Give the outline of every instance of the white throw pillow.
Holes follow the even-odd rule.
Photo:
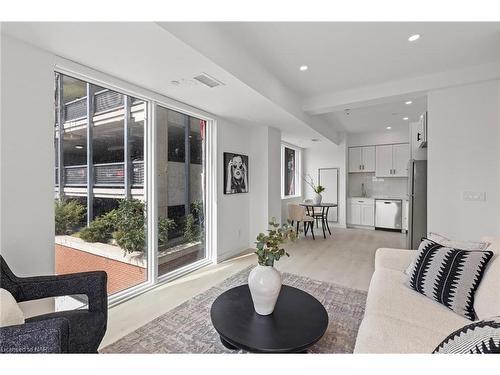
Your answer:
[[[489,247],[490,243],[489,241],[460,241],[452,240],[448,238],[436,233],[430,232],[427,238],[445,247],[449,247],[462,250],[475,251],[485,251]]]
[[[10,326],[13,325],[24,324],[25,320],[24,315],[22,311],[19,307],[15,299],[10,292],[0,287],[0,327]]]
[[[490,242],[492,244],[487,248],[495,254],[487,266],[484,273],[483,278],[476,292],[474,306],[479,319],[485,319],[492,316],[500,316],[500,238],[487,237],[482,239]]]
[[[437,243],[445,247],[463,250],[472,251],[483,251],[487,250],[490,245],[491,241],[481,241],[483,242],[475,241],[464,241],[452,240],[448,238],[436,233],[430,232],[427,238],[432,241]],[[414,267],[415,264],[415,260],[413,260],[406,269],[404,273],[407,275],[409,275]]]

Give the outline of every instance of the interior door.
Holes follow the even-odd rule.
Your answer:
[[[393,177],[408,177],[408,164],[410,156],[410,149],[409,144],[394,144],[393,147],[393,171],[394,169]]]
[[[362,164],[363,166],[362,171],[365,172],[374,172],[375,170],[375,146],[367,146],[362,148]]]
[[[393,177],[393,174],[391,172],[393,168],[393,145],[382,145],[375,147],[376,151],[376,167],[375,171],[376,177]]]
[[[339,168],[320,168],[318,171],[318,183],[325,187],[325,191],[322,193],[323,198],[323,202],[327,203],[331,203],[338,204],[338,182]],[[338,205],[337,207],[329,209],[328,214],[328,222],[338,222]]]
[[[359,172],[361,171],[362,159],[362,148],[360,147],[350,147],[348,152],[349,166],[349,172]]]

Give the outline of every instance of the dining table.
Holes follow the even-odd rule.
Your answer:
[[[306,208],[307,214],[317,220],[318,216],[320,218],[322,225],[322,229],[324,238],[326,239],[326,233],[325,228],[331,236],[331,231],[328,224],[328,215],[329,209],[334,207],[338,207],[338,204],[332,203],[325,203],[303,202],[298,204]],[[315,208],[320,208],[322,211],[315,211]]]

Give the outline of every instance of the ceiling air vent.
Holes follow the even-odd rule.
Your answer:
[[[223,83],[219,81],[205,73],[202,73],[194,77],[194,79],[211,88],[213,88],[219,86],[224,85]]]

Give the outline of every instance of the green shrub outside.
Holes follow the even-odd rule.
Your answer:
[[[55,202],[55,231],[56,235],[62,235],[71,234],[78,225],[82,224],[85,215],[86,209],[82,204],[75,200],[61,200],[57,199]]]
[[[88,242],[100,242],[105,243],[114,238],[116,242],[126,253],[137,252],[144,252],[145,248],[146,235],[145,230],[145,207],[144,203],[136,199],[125,199],[120,201],[119,207],[97,218],[90,223],[88,227],[84,228],[80,231],[80,238]],[[166,244],[168,240],[168,232],[175,227],[175,222],[167,218],[159,218],[158,229],[159,246]]]
[[[79,232],[80,236],[84,241],[91,242],[101,242],[106,243],[112,238],[112,234],[114,230],[116,218],[116,214],[115,210],[113,210],[95,219],[90,223],[88,227],[84,228]]]

